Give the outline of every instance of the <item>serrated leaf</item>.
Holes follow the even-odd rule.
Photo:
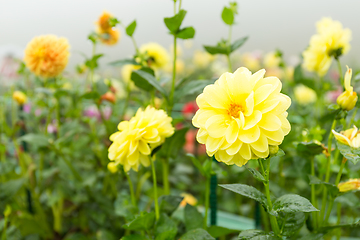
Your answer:
[[[166,91],[160,84],[153,75],[148,72],[145,71],[143,67],[142,69],[135,71],[132,72],[131,76],[131,80],[133,80],[136,86],[144,90],[149,91],[153,89],[154,88],[158,90],[163,96],[167,98],[167,94],[168,95]]]
[[[244,37],[242,38],[241,38],[237,40],[233,43],[231,45],[231,52],[235,51],[236,50],[242,46],[248,39],[248,37]]]
[[[221,15],[222,19],[225,23],[225,24],[230,25],[232,25],[234,21],[234,16],[233,12],[230,8],[224,7],[224,8]]]
[[[303,212],[307,212],[320,211],[314,207],[310,202],[309,200],[305,198],[295,194],[286,194],[277,199],[276,200],[273,205],[273,210],[278,213],[281,212],[288,213]]]
[[[187,204],[185,207],[184,214],[184,220],[187,232],[188,231],[193,230],[193,229],[202,228],[203,224],[204,218],[201,213],[197,210],[197,208],[191,205]]]
[[[133,230],[147,230],[152,229],[155,221],[155,213],[153,212],[147,213],[149,212],[142,212],[141,214],[135,217],[135,219],[128,223],[122,226],[126,229]]]
[[[194,38],[195,33],[195,29],[192,27],[186,27],[178,31],[178,33],[176,35],[177,38],[184,39],[189,39]]]
[[[258,171],[255,169],[246,167],[246,168],[256,179],[260,181],[265,182],[266,180],[262,174]]]
[[[230,54],[230,50],[229,47],[217,46],[204,46],[206,45],[203,46],[205,50],[209,53],[213,55],[218,54],[223,54],[227,55]]]
[[[166,213],[167,215],[171,215],[178,207],[183,199],[183,197],[179,196],[167,195],[163,195],[158,198],[160,212]]]
[[[180,240],[215,240],[206,230],[199,228],[197,229],[195,229],[188,232],[181,237],[180,236]]]
[[[136,28],[136,26],[137,24],[135,19],[133,22],[129,24],[126,28],[126,34],[131,37],[133,34]]]
[[[109,65],[117,66],[121,66],[129,64],[134,65],[141,65],[133,59],[124,59],[115,61],[109,63]]]
[[[355,165],[360,161],[360,148],[353,148],[349,146],[338,141],[336,141],[336,143],[338,147],[339,150],[344,157],[349,160]]]
[[[245,230],[240,233],[238,237],[239,240],[280,240],[282,239],[278,237],[271,232],[270,233],[262,231],[263,230]]]
[[[264,194],[255,188],[251,186],[243,184],[220,184],[219,186],[239,194],[246,197],[250,198],[256,201],[257,201],[263,205],[265,209],[268,209],[266,197]]]
[[[294,236],[295,233],[304,225],[305,221],[305,214],[301,212],[296,212],[298,213],[291,213],[283,214],[279,214],[278,218],[278,222],[280,226],[283,226],[282,235],[285,236]]]
[[[175,222],[169,217],[164,213],[162,213],[159,219],[156,224],[155,229],[155,240],[163,240],[174,239],[177,233],[177,226]]]
[[[338,195],[339,195],[339,190],[337,186],[333,184],[325,182],[321,180],[314,176],[310,175],[308,175],[310,181],[309,184],[312,185],[312,184],[319,185],[324,185],[328,190],[331,196],[334,198]]]
[[[187,12],[184,10],[180,10],[175,16],[167,18],[164,18],[164,21],[166,26],[172,34],[176,34],[178,32],[184,18]]]

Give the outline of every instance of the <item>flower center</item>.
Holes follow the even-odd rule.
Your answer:
[[[239,118],[240,114],[240,111],[243,111],[243,107],[240,105],[235,103],[231,103],[228,109],[228,114],[231,116],[235,118]]]

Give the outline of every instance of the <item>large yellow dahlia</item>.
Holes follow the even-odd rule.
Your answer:
[[[113,141],[108,150],[108,156],[110,160],[115,162],[116,165],[120,164],[123,165],[125,171],[129,171],[131,168],[136,171],[137,171],[140,164],[146,167],[150,165],[150,161],[149,156],[152,150],[163,143],[167,137],[169,137],[174,133],[174,129],[171,123],[172,118],[167,115],[165,111],[156,109],[150,106],[148,106],[145,110],[139,109],[134,117],[127,121],[120,122],[118,126],[118,131],[110,136],[110,140]]]
[[[251,159],[266,158],[269,154],[269,145],[278,145],[282,143],[284,136],[288,134],[291,128],[287,118],[288,113],[286,111],[289,107],[291,103],[291,99],[280,92],[282,87],[281,81],[276,77],[268,77],[264,78],[265,70],[261,70],[252,74],[247,68],[241,67],[233,73],[223,73],[215,83],[207,86],[202,93],[196,99],[199,108],[192,120],[194,126],[200,129],[197,134],[198,142],[206,145],[206,151],[209,156],[215,155],[216,159],[229,165],[234,164],[241,166],[245,164]]]
[[[70,47],[67,39],[62,37],[60,38],[54,35],[44,35],[33,38],[28,44],[25,50],[25,55],[24,60],[26,65],[35,75],[45,77],[54,77],[60,74],[65,68],[68,62],[69,54],[70,56],[69,49]]]
[[[165,48],[164,48],[160,45],[157,43],[149,43],[142,45],[140,48],[140,52],[145,55],[147,62],[148,66],[155,69],[161,68],[165,67],[170,60],[170,58]]]

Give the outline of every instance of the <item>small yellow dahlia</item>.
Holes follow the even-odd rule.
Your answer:
[[[108,29],[110,30],[98,32],[98,35],[100,40],[103,44],[110,45],[114,45],[118,42],[120,37],[120,33],[118,29],[113,28]]]
[[[348,111],[352,110],[355,106],[358,99],[357,93],[353,91],[353,87],[351,85],[352,71],[351,67],[350,70],[347,65],[347,72],[345,73],[344,82],[345,90],[337,99],[337,104],[343,109]]]
[[[287,119],[287,110],[291,104],[291,99],[280,92],[282,87],[281,81],[275,77],[268,77],[264,78],[265,71],[264,69],[252,74],[247,68],[241,67],[233,73],[223,73],[215,83],[205,87],[203,92],[197,97],[196,101],[199,108],[192,120],[194,126],[200,129],[197,134],[197,141],[202,144],[206,144],[206,151],[209,156],[215,155],[216,159],[229,165],[234,164],[241,166],[245,164],[251,159],[266,158],[269,154],[269,145],[280,145],[285,135],[289,133],[291,127]]]
[[[360,146],[360,133],[357,127],[355,126],[353,126],[353,128],[348,129],[339,133],[333,130],[332,131],[336,139],[336,140],[353,148],[359,148]]]
[[[200,68],[204,68],[208,66],[213,60],[214,62],[215,57],[207,52],[198,50],[197,49],[194,53],[193,62],[196,66]]]
[[[139,109],[138,110],[135,116],[128,121],[121,121],[118,126],[119,131],[110,136],[110,140],[113,141],[108,150],[108,156],[110,160],[115,162],[116,165],[121,164],[126,172],[132,168],[133,170],[137,171],[140,164],[146,167],[150,165],[150,161],[149,156],[152,150],[163,143],[167,137],[169,137],[174,133],[174,129],[171,124],[172,118],[167,115],[165,111],[156,109],[150,106],[148,106],[145,110]]]
[[[248,53],[244,53],[241,57],[241,61],[245,67],[246,67],[251,71],[258,71],[260,68],[260,56],[256,56],[256,54],[247,52]]]
[[[338,188],[340,192],[347,192],[353,190],[360,190],[360,179],[350,179],[350,180],[338,184]]]
[[[183,199],[180,204],[180,207],[184,207],[188,204],[194,206],[196,205],[198,201],[197,200],[192,194],[186,193],[181,193],[180,197],[181,195],[183,198]]]
[[[25,50],[25,55],[24,60],[26,65],[35,75],[45,77],[54,77],[60,74],[64,70],[67,65],[69,56],[70,55],[69,50],[70,46],[66,38],[59,38],[54,35],[44,35],[37,37],[33,38],[28,44]]]
[[[317,28],[318,34],[311,37],[309,46],[303,53],[304,60],[303,67],[311,72],[316,72],[320,76],[324,76],[327,72],[330,66],[332,61],[332,57],[337,58],[345,54],[349,51],[350,47],[349,43],[351,39],[351,30],[347,29],[343,29],[343,27],[341,23],[337,21],[334,21],[330,18],[323,18],[321,21],[317,22]]]
[[[281,57],[275,52],[274,51],[267,53],[264,57],[263,63],[264,63],[265,68],[275,68],[279,67],[279,66],[281,62]]]
[[[27,98],[26,94],[20,91],[14,91],[12,96],[13,100],[14,100],[20,105],[22,105],[26,103],[27,102]]]
[[[306,86],[302,85],[297,85],[294,89],[294,93],[296,101],[300,104],[303,105],[308,105],[308,104],[316,102],[317,98],[316,92],[312,89]]]
[[[146,59],[146,61],[149,67],[156,69],[165,67],[170,60],[169,56],[165,48],[164,48],[160,45],[157,43],[149,43],[142,45],[140,48],[140,53],[144,54]]]

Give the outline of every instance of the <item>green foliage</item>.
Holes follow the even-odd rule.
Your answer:
[[[325,186],[328,190],[328,191],[333,198],[337,197],[339,194],[340,193],[338,187],[334,184],[322,181],[316,177],[311,175],[308,175],[310,181],[309,184],[321,185]]]
[[[301,156],[305,157],[306,158],[312,157],[319,154],[323,152],[323,150],[324,150],[322,146],[314,142],[301,142],[297,144],[297,153]]]
[[[286,213],[307,212],[320,211],[314,207],[310,202],[310,201],[305,198],[295,194],[286,194],[277,199],[276,200],[273,204],[273,210],[277,213],[282,212]]]
[[[174,101],[178,102],[179,101],[183,99],[187,99],[188,100],[193,99],[199,94],[200,94],[207,85],[215,83],[214,82],[214,80],[193,80],[195,81],[191,81],[184,84],[175,90],[174,99]]]
[[[207,231],[212,237],[217,238],[228,235],[229,234],[234,233],[239,231],[237,230],[229,229],[227,228],[214,225],[211,225],[213,226],[208,227]]]
[[[188,232],[181,237],[180,240],[215,240],[206,230],[199,228],[197,229],[195,229]]]
[[[230,25],[232,25],[234,22],[234,15],[232,9],[228,8],[229,7],[224,7],[224,8],[221,15],[222,19],[223,20],[225,24]]]
[[[353,164],[357,164],[360,160],[360,148],[353,148],[348,145],[342,143],[338,141],[336,141],[336,144],[339,150],[344,157],[352,162]]]
[[[294,213],[283,213],[279,214],[278,221],[280,226],[284,226],[281,228],[283,229],[282,234],[283,236],[287,236],[290,237],[296,235],[296,234],[303,226],[305,222],[305,214],[302,212],[298,212]]]
[[[136,20],[133,21],[133,22],[129,24],[126,28],[126,34],[131,37],[131,35],[132,37],[136,28],[137,22],[136,24]]]
[[[258,171],[257,170],[252,168],[246,167],[246,168],[254,177],[256,179],[260,181],[265,182],[266,180],[262,174]]]
[[[151,69],[142,67],[144,68],[139,69],[141,70],[133,71],[131,75],[131,80],[134,81],[135,85],[140,88],[146,91],[151,91],[155,89],[157,90],[166,98],[168,97],[168,93],[166,91],[160,84],[156,79],[153,73]]]
[[[176,157],[182,149],[185,142],[185,135],[188,130],[188,128],[182,128],[184,129],[177,130],[172,136],[167,139],[160,150],[159,149],[158,155],[165,158],[169,159],[170,158],[176,158]]]
[[[188,231],[193,230],[198,228],[202,228],[203,224],[204,218],[201,213],[197,210],[197,208],[191,205],[187,204],[185,207],[184,214],[184,219],[187,232]]]
[[[153,226],[155,222],[155,213],[153,212],[147,213],[149,212],[142,212],[141,214],[135,217],[135,219],[128,223],[123,226],[125,229],[134,230],[140,230],[138,231],[144,230],[146,231],[151,229]]]
[[[121,66],[129,64],[136,65],[141,65],[133,59],[124,59],[115,61],[109,63],[109,65],[116,66]]]
[[[98,66],[98,60],[105,55],[101,54],[97,54],[95,55],[90,59],[88,59],[85,61],[85,65],[90,69],[96,69]]]
[[[181,202],[183,199],[183,197],[177,196],[168,195],[164,195],[164,196],[159,197],[159,204],[160,212],[164,213],[170,216],[178,207]]]
[[[170,32],[170,34],[182,39],[189,39],[194,37],[195,33],[195,29],[192,27],[187,27],[180,29],[180,27],[187,12],[184,10],[180,10],[175,16],[167,18],[164,18],[164,21],[166,26]]]
[[[246,230],[241,232],[238,238],[238,240],[279,240],[282,239],[278,237],[271,232],[269,233],[265,232],[261,230]]]
[[[174,239],[177,233],[177,224],[169,217],[164,213],[160,215],[160,217],[156,224],[155,229],[155,236],[156,234],[155,240],[161,240]]]

